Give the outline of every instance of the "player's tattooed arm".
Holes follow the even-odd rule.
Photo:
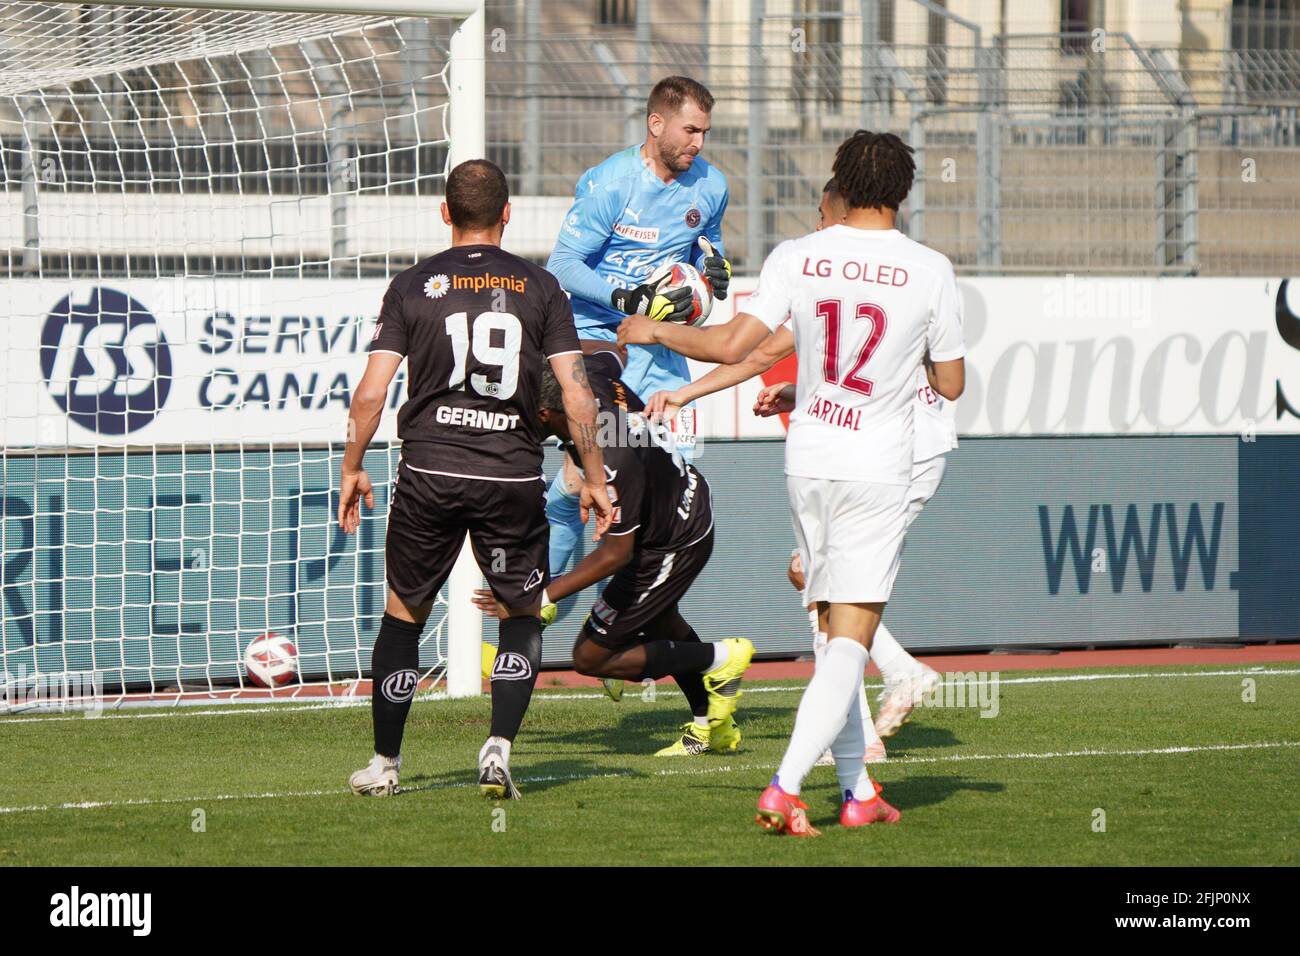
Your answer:
[[[603,480],[604,470],[603,455],[597,439],[596,402],[590,390],[583,355],[559,355],[552,359],[552,368],[561,387],[565,412],[570,432],[585,475],[580,495],[580,511],[583,522],[587,520],[589,509],[594,509],[596,514],[596,532],[593,540],[599,540],[610,526],[612,511]]]
[[[583,386],[589,388],[589,380],[583,358],[579,355],[573,357],[572,368],[572,372],[574,381]]]
[[[586,423],[579,423],[576,430],[572,432],[575,446],[584,463],[584,471],[586,467],[587,456],[592,450],[599,451],[597,438],[597,431],[594,425],[590,425]]]
[[[782,327],[764,339],[740,362],[728,365],[719,365],[700,378],[676,390],[656,392],[647,402],[646,414],[655,419],[674,416],[677,410],[692,401],[737,385],[765,372],[795,351],[794,335],[788,327]]]

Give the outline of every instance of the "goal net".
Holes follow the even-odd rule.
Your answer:
[[[365,671],[385,599],[383,529],[396,459],[395,410],[404,398],[404,368],[393,385],[380,433],[365,458],[377,495],[356,536],[344,536],[337,525],[337,484],[350,398],[364,370],[366,349],[388,278],[450,242],[436,209],[450,163],[482,154],[481,12],[476,66],[455,63],[472,3],[353,3],[363,16],[305,0],[209,6],[0,3],[0,169],[3,173],[0,426],[1,710],[93,686],[110,701],[245,698],[253,692],[242,658],[249,643],[266,633],[290,637],[297,650],[298,674],[277,696],[352,694]],[[424,632],[419,661],[427,678],[443,676],[448,658],[446,595]],[[419,9],[446,17],[400,17]],[[471,687],[478,689],[476,642]]]

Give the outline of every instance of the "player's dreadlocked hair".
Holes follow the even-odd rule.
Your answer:
[[[549,363],[544,361],[543,366],[538,405],[539,410],[564,411],[563,391]]]
[[[915,171],[911,148],[894,134],[858,130],[838,148],[833,165],[834,182],[850,208],[886,208],[896,211],[910,191]]]

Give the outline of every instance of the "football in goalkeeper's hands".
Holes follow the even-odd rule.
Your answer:
[[[713,295],[710,283],[696,268],[686,263],[670,263],[662,266],[653,273],[648,282],[652,286],[666,275],[670,277],[660,291],[684,287],[692,289],[692,308],[683,322],[694,326],[703,324],[710,314],[713,303]]]

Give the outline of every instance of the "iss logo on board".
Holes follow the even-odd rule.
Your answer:
[[[40,361],[42,374],[52,397],[74,422],[103,435],[123,435],[140,430],[155,419],[165,404],[172,387],[172,352],[155,317],[139,302],[117,289],[95,286],[80,303],[70,294],[58,302],[46,317],[41,336]]]

